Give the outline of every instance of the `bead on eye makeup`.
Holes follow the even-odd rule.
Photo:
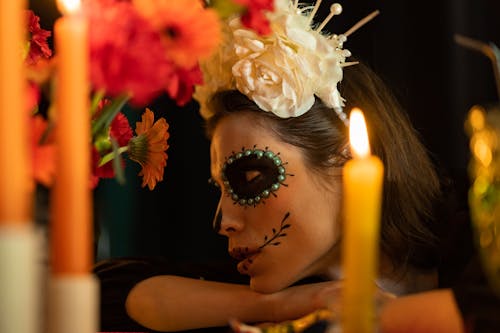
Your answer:
[[[272,195],[277,196],[275,192],[279,190],[281,186],[288,186],[284,183],[288,175],[280,156],[271,151],[266,147],[264,150],[258,149],[254,145],[253,149],[245,149],[244,146],[240,152],[234,152],[227,158],[222,168],[222,182],[224,186],[226,194],[231,197],[234,203],[243,206],[254,206],[263,202]]]

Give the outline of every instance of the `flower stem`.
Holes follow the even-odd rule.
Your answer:
[[[114,150],[102,157],[99,163],[99,167],[100,167],[114,159],[116,156],[120,155],[125,152],[128,151],[128,146],[122,146],[124,147],[120,147],[116,150]]]
[[[130,94],[123,94],[112,100],[111,104],[107,105],[103,110],[101,114],[95,121],[92,125],[92,139],[102,130],[109,127],[114,118],[130,98]]]

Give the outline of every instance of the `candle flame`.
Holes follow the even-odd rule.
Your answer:
[[[355,108],[351,111],[350,116],[349,138],[350,140],[351,152],[353,156],[358,158],[362,158],[366,157],[370,155],[370,150],[365,120],[362,112],[359,108]]]
[[[60,12],[66,15],[70,14],[74,14],[79,11],[79,10],[81,6],[81,0],[57,0],[57,6]]]

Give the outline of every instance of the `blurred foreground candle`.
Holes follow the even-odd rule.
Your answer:
[[[343,247],[342,251],[343,259],[342,263],[345,286],[343,291],[342,322],[342,333],[372,333],[376,331],[375,310],[375,282],[378,265],[380,219],[381,211],[383,177],[384,171],[383,165],[379,158],[371,155],[365,121],[360,109],[352,109],[350,117],[350,142],[353,159],[346,163],[343,173],[344,201],[344,214],[345,212]]]
[[[98,329],[98,311],[97,282],[90,272],[93,259],[93,226],[91,210],[90,167],[90,127],[88,61],[89,57],[87,23],[82,13],[79,0],[60,0],[57,5],[64,15],[56,21],[54,28],[55,46],[57,61],[56,92],[56,137],[58,149],[57,174],[52,196],[52,215],[50,233],[50,257],[51,271],[49,291],[48,333],[95,333]]]
[[[23,81],[22,49],[25,45],[24,26],[25,20],[24,1],[17,1],[0,0],[0,225],[7,224],[25,224],[31,220],[31,209],[29,173],[28,142],[28,113],[25,107],[25,98],[23,98],[24,80]]]
[[[53,196],[51,239],[51,269],[54,274],[82,274],[90,271],[92,260],[92,228],[90,176],[90,117],[89,108],[88,53],[87,22],[80,13],[78,0],[58,1],[61,10],[65,15],[56,21],[54,31],[57,62],[56,101],[56,133],[58,149],[58,160],[56,181]]]
[[[32,333],[39,332],[39,273],[37,259],[37,239],[31,214],[32,190],[29,172],[30,168],[28,130],[28,111],[25,107],[22,49],[25,45],[25,0],[0,0],[0,332],[21,332]]]

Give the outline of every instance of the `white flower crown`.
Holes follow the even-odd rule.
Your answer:
[[[330,13],[320,25],[313,29],[311,23],[322,0],[317,1],[314,7],[299,7],[298,1],[275,0],[275,11],[267,13],[271,29],[270,35],[261,36],[242,25],[239,17],[230,18],[223,27],[223,41],[217,52],[201,65],[205,84],[196,87],[193,97],[199,102],[201,115],[206,119],[212,117],[213,111],[208,108],[209,99],[219,91],[236,89],[255,102],[262,110],[271,112],[282,118],[301,116],[313,106],[316,95],[327,106],[333,108],[344,122],[348,120],[342,110],[344,101],[337,89],[337,85],[343,78],[343,67],[353,64],[344,61],[352,54],[342,47],[348,35],[375,16],[378,11],[371,14],[345,33],[338,35],[325,35],[320,32],[332,17],[342,12],[342,7],[336,3],[330,6]]]

